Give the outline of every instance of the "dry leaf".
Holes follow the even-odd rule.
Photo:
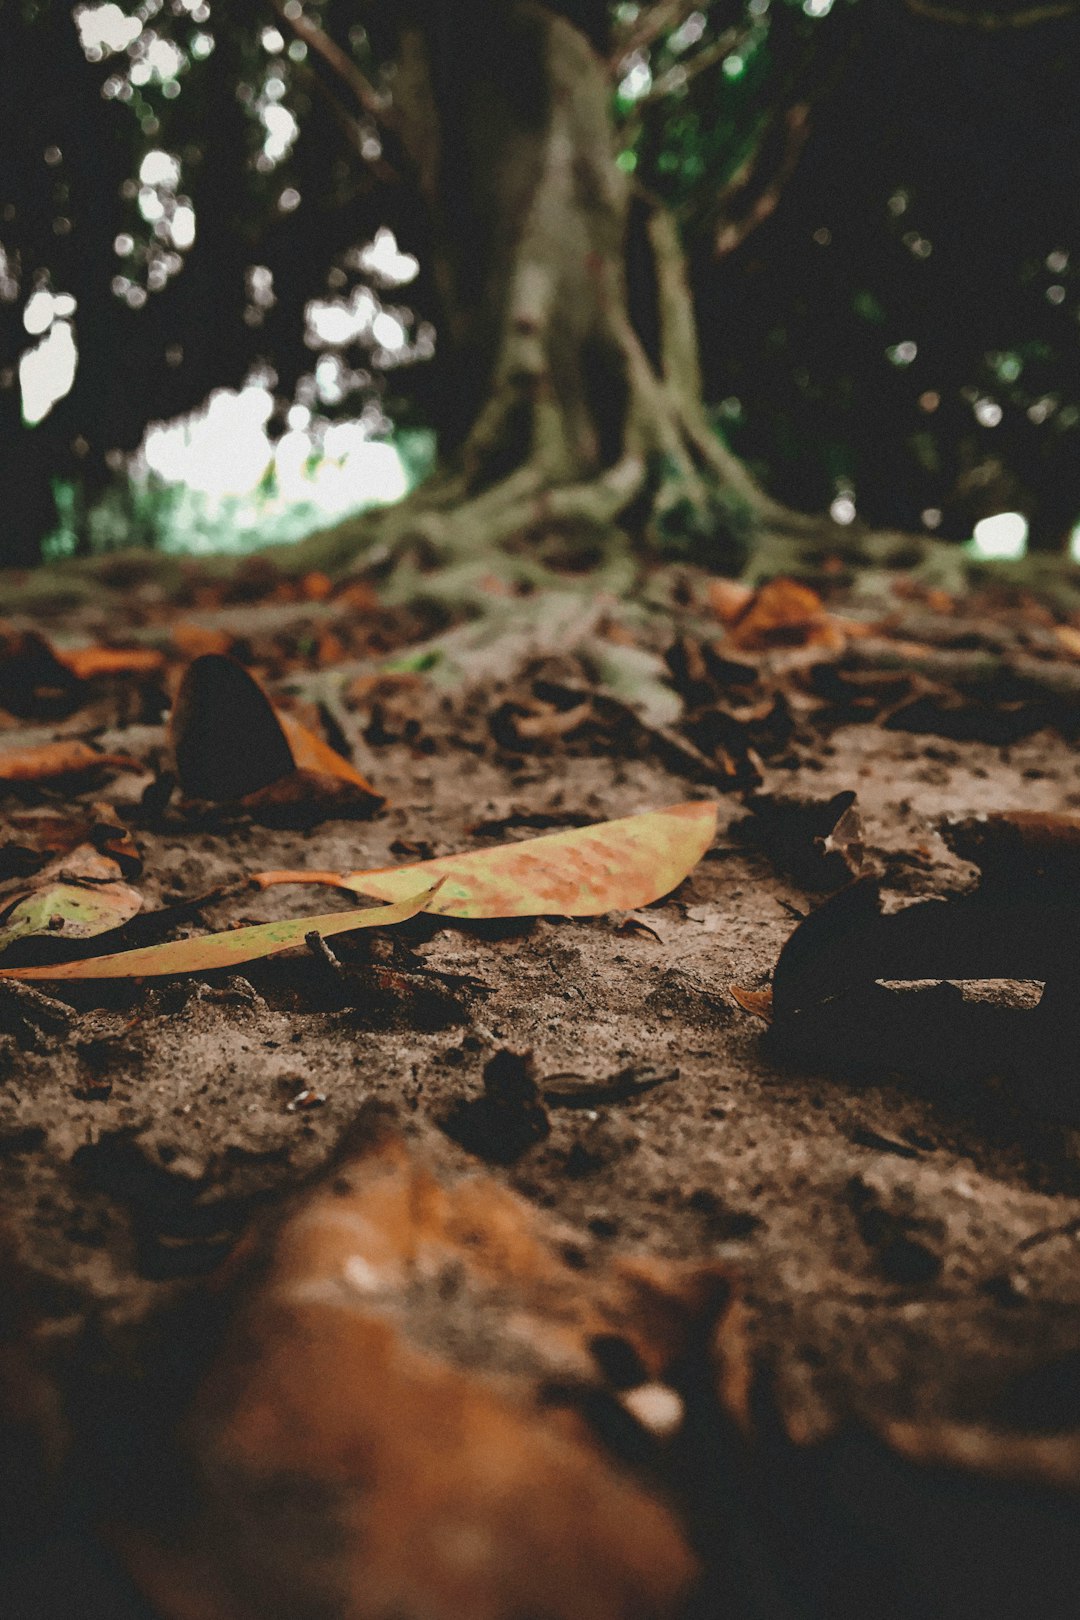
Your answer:
[[[235,637],[223,629],[207,628],[192,621],[180,620],[173,625],[170,632],[172,643],[182,657],[192,661],[201,656],[209,654],[228,654],[235,642]]]
[[[93,937],[120,927],[138,913],[142,906],[142,898],[136,890],[119,881],[92,886],[55,882],[23,893],[0,902],[0,952],[19,940],[38,937],[69,940]]]
[[[694,1387],[736,1389],[746,1382],[736,1303],[723,1268],[624,1264],[598,1274],[568,1263],[565,1231],[488,1176],[446,1173],[370,1111],[360,1123],[368,1138],[350,1150],[280,1219],[241,1245],[238,1306],[178,1428],[181,1463],[192,1494],[119,1537],[121,1552],[141,1589],[165,1620],[288,1620],[315,1612],[350,1620],[422,1615],[428,1620],[668,1620],[682,1612],[699,1567],[671,1508],[639,1458],[682,1424],[683,1398],[669,1380],[682,1365]],[[619,1417],[638,1448],[613,1461],[587,1419],[598,1407]]]
[[[754,594],[752,588],[735,580],[723,578],[716,578],[709,581],[707,589],[707,598],[709,607],[718,620],[725,625],[733,624],[746,609]]]
[[[364,797],[360,802],[352,794],[353,808],[378,805],[384,801],[351,764],[293,718],[277,711],[257,681],[234,658],[209,652],[195,659],[184,674],[170,720],[170,734],[180,786],[191,797],[219,802],[247,801],[299,772],[302,778],[270,797],[271,806],[284,802],[293,806],[305,792],[312,808],[327,808],[319,805],[321,779],[347,783]]]
[[[819,595],[807,585],[782,577],[770,581],[757,590],[748,604],[729,627],[728,638],[731,644],[746,651],[762,651],[777,647],[814,646],[837,651],[845,645],[845,632],[829,615]]]
[[[160,674],[166,666],[164,653],[150,648],[119,648],[96,645],[90,645],[81,648],[56,650],[56,658],[80,680],[90,680],[109,676],[126,675],[145,678]]]
[[[90,842],[58,856],[39,871],[32,884],[0,898],[0,951],[19,940],[41,936],[65,940],[90,938],[123,925],[141,910],[143,901],[138,891],[123,882],[120,865]]]
[[[299,579],[299,593],[304,600],[313,601],[323,601],[329,598],[333,591],[333,582],[329,575],[322,571],[310,571]]]
[[[382,803],[382,798],[354,766],[315,734],[287,713],[276,710],[276,716],[288,743],[297,769],[335,778],[351,784]]]
[[[8,631],[0,627],[0,708],[23,717],[33,714],[44,699],[48,703],[59,697],[67,709],[77,683],[71,671],[58,660],[49,642],[36,631]]]
[[[405,866],[339,875],[331,872],[271,871],[254,874],[253,881],[263,888],[280,883],[322,883],[389,900],[399,898],[419,881],[446,879],[436,902],[425,908],[437,914],[473,919],[546,915],[589,916],[616,910],[633,911],[663,896],[678,886],[700,861],[716,834],[717,806],[711,802],[697,801],[488,849],[441,857]]]
[[[772,1022],[773,1012],[773,994],[771,986],[758,989],[742,987],[732,984],[728,986],[729,993],[739,1006],[752,1015],[768,1023]]]
[[[184,673],[168,724],[179,782],[184,793],[198,799],[229,802],[243,798],[288,774],[294,767],[293,756],[270,701],[261,687],[239,663],[226,655],[207,653],[195,659]]]
[[[290,828],[307,828],[327,819],[349,819],[369,816],[385,802],[370,789],[335,774],[298,769],[236,802],[236,807],[263,825]]]
[[[159,977],[229,968],[304,944],[311,931],[326,936],[402,922],[423,909],[435,890],[430,886],[409,899],[394,904],[260,924],[113,954],[45,966],[0,970],[0,977],[34,980],[84,980]]]
[[[23,748],[0,751],[0,782],[45,782],[80,776],[94,772],[115,771],[142,771],[143,765],[131,756],[102,752],[79,738],[65,738],[53,742]]]

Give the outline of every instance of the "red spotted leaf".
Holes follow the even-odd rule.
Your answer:
[[[398,867],[338,875],[331,872],[275,871],[257,873],[253,880],[263,888],[279,883],[324,883],[386,900],[398,900],[419,883],[443,879],[437,898],[425,908],[437,914],[471,919],[547,915],[588,916],[619,910],[632,911],[671,892],[697,866],[716,834],[717,806],[703,800],[531,839]]]

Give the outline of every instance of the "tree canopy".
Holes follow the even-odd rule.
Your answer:
[[[197,409],[214,389],[259,380],[274,393],[273,432],[299,404],[314,436],[334,415],[366,413],[373,427],[422,421],[451,445],[463,439],[490,379],[467,370],[440,268],[439,214],[466,222],[484,253],[484,193],[458,184],[470,137],[454,103],[494,84],[526,122],[546,104],[537,53],[523,34],[529,14],[557,13],[588,42],[608,86],[612,163],[628,182],[632,209],[662,204],[686,252],[697,320],[694,344],[711,424],[779,500],[800,509],[963,540],[977,518],[1008,507],[1028,515],[1037,545],[1060,548],[1080,514],[1080,373],[1077,365],[1080,107],[1074,92],[1080,23],[1071,5],[954,7],[916,0],[721,0],[633,5],[331,0],[144,0],[138,7],[11,0],[0,55],[0,549],[5,561],[30,562],[55,523],[58,490],[75,500],[74,531],[153,422]],[[38,420],[26,421],[26,381],[37,365],[69,385]],[[444,138],[433,188],[416,141],[425,105],[462,144]],[[646,351],[659,303],[638,298],[634,322]],[[414,32],[425,38],[427,76],[418,83],[407,46]],[[635,237],[626,250],[633,305]]]

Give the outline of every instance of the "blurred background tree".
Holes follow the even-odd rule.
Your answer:
[[[980,518],[1011,511],[1039,549],[1063,549],[1080,514],[1080,285],[1077,281],[1080,21],[1073,4],[991,0],[727,0],[610,5],[593,0],[144,0],[140,6],[5,0],[0,27],[0,559],[30,565],[42,552],[184,535],[147,428],[199,411],[230,388],[280,448],[260,464],[264,494],[281,480],[285,451],[306,463],[344,443],[393,436],[420,472],[428,433],[437,436],[440,469],[411,503],[411,532],[431,545],[614,532],[727,560],[761,531],[833,538],[864,523],[965,540]],[[205,420],[220,452],[238,422],[213,405]]]

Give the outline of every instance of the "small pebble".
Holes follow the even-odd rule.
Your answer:
[[[650,1382],[623,1393],[620,1397],[622,1404],[642,1426],[658,1437],[666,1438],[675,1433],[682,1423],[684,1412],[683,1401],[677,1392],[669,1386],[658,1382]]]

